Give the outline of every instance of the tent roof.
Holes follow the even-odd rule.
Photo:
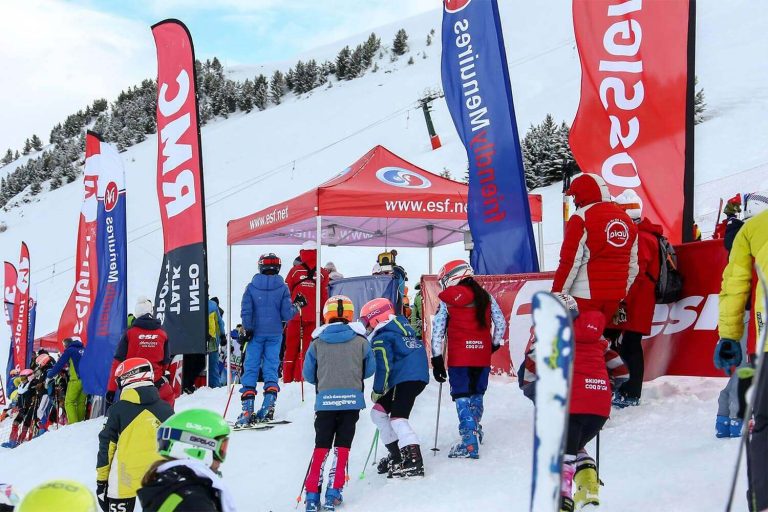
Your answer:
[[[332,245],[367,245],[371,246],[392,245],[418,247],[435,246],[462,240],[464,232],[468,229],[466,208],[468,191],[467,185],[433,174],[412,164],[380,145],[373,148],[357,161],[333,178],[305,193],[242,218],[231,220],[228,224],[228,245],[271,244],[300,244],[307,240],[316,238],[316,215],[322,216],[322,243]],[[540,196],[537,201],[532,202],[532,217],[540,219]]]

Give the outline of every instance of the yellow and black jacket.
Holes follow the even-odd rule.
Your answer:
[[[156,437],[158,426],[175,412],[167,403],[160,399],[157,389],[152,383],[136,387],[129,387],[122,390],[119,401],[110,407],[106,422],[99,436],[99,450],[97,460],[97,481],[108,481],[108,496],[112,498],[124,498],[135,497],[145,473],[153,463],[161,458],[158,454]]]
[[[735,237],[729,258],[728,264],[724,270],[721,291],[719,297],[719,322],[718,327],[720,337],[735,340],[741,339],[744,327],[743,320],[744,311],[751,292],[753,272],[753,262],[757,264],[764,273],[768,273],[768,211],[764,211],[745,222]],[[755,314],[758,328],[765,328],[766,315],[762,287],[757,285],[755,305]]]

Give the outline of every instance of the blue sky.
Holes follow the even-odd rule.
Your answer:
[[[52,126],[101,96],[111,101],[122,90],[156,74],[156,55],[150,25],[167,18],[178,18],[186,23],[193,37],[197,58],[204,59],[218,56],[225,65],[254,64],[277,60],[294,60],[299,53],[439,7],[441,0],[0,0],[0,58],[4,71],[0,76],[0,97],[4,100],[0,113],[0,153],[7,148],[20,149],[27,137],[37,133],[46,143]]]

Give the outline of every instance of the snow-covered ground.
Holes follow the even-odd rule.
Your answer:
[[[609,512],[648,511],[679,512],[706,512],[723,510],[739,440],[717,440],[713,434],[718,393],[726,379],[682,378],[662,378],[646,385],[642,406],[615,412],[601,435],[600,474],[605,485],[601,490],[602,510]],[[521,394],[516,383],[505,377],[493,377],[488,391],[483,422],[485,437],[480,460],[448,459],[447,451],[458,438],[456,412],[445,388],[442,403],[438,445],[441,451],[435,456],[432,451],[439,386],[433,381],[418,399],[411,420],[422,444],[427,476],[408,480],[389,480],[368,465],[364,480],[360,478],[375,430],[366,410],[361,413],[349,464],[351,478],[344,492],[344,509],[350,512],[368,512],[389,510],[439,512],[464,510],[521,512],[528,509],[532,438],[532,404]],[[313,388],[307,386],[307,402],[301,403],[298,384],[289,384],[279,395],[277,416],[294,422],[268,431],[233,432],[222,474],[234,494],[239,511],[292,511],[314,444],[313,415]],[[96,437],[104,419],[96,419],[51,432],[14,450],[0,449],[0,482],[12,482],[22,493],[48,478],[73,477],[95,488]],[[177,410],[203,406],[223,413],[227,397],[225,388],[201,391],[177,401]],[[746,510],[743,485],[738,487],[735,510]],[[235,419],[240,405],[235,391],[227,418]],[[385,451],[383,445],[378,447],[379,458]]]

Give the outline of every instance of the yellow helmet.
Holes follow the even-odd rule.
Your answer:
[[[59,510],[66,510],[70,512],[100,512],[94,496],[86,486],[76,481],[68,480],[51,480],[36,487],[26,494],[16,510],[20,512],[47,512]]]

